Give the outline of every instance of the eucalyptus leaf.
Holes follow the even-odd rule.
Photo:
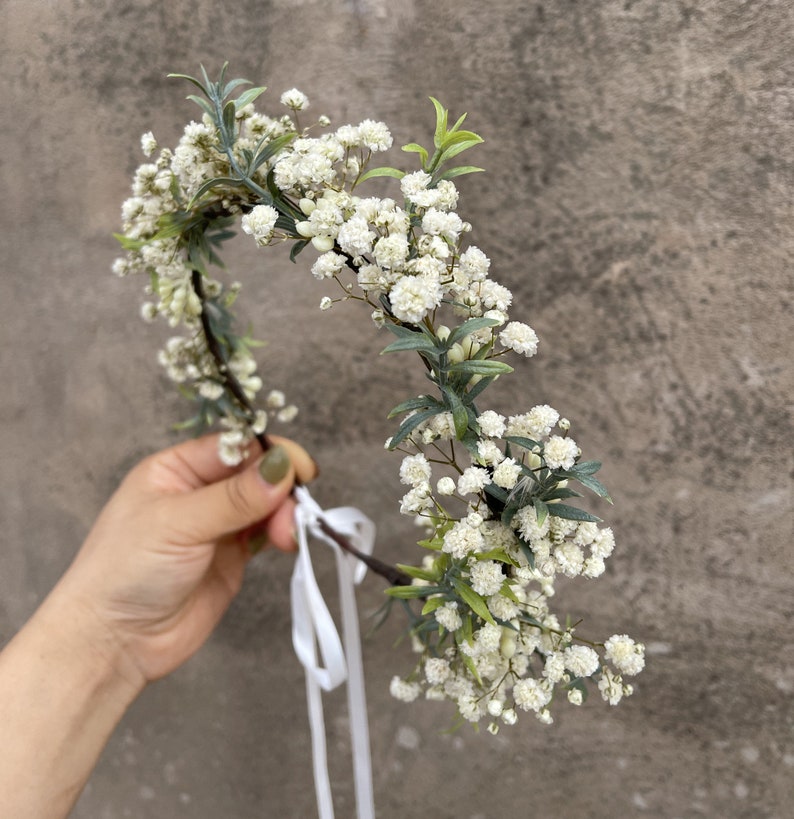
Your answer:
[[[448,348],[472,333],[485,328],[497,326],[500,323],[494,319],[482,317],[475,317],[467,320],[453,330],[449,335],[446,341],[446,345]]]
[[[601,519],[585,511],[569,505],[560,503],[552,503],[547,506],[549,515],[575,521],[596,522],[600,522]]]
[[[408,399],[395,406],[389,413],[387,418],[392,418],[405,412],[432,407],[441,407],[438,401],[430,396],[422,395],[414,398]]]
[[[437,586],[409,586],[402,585],[395,586],[385,589],[385,593],[393,597],[404,599],[413,599],[441,593],[445,590]]]
[[[462,600],[480,617],[491,624],[496,625],[494,618],[488,609],[485,601],[482,596],[477,593],[460,578],[454,578],[452,581],[454,588]]]
[[[407,438],[416,427],[443,411],[439,409],[432,409],[418,413],[408,418],[402,423],[397,432],[392,438],[389,445],[389,449],[392,450],[400,443]]]
[[[409,143],[401,147],[404,152],[411,152],[419,154],[423,167],[427,166],[429,156],[426,149],[417,143]]]
[[[591,475],[583,474],[579,474],[575,477],[581,484],[595,493],[595,494],[611,503],[613,502],[605,486],[597,479]]]
[[[449,180],[454,178],[460,176],[472,173],[484,172],[485,169],[475,166],[458,166],[445,171],[439,176],[439,180]]]
[[[401,351],[420,351],[437,355],[438,351],[435,344],[425,334],[419,333],[413,333],[409,336],[405,336],[394,341],[381,351],[380,355]]]
[[[356,181],[356,185],[360,184],[368,179],[382,177],[390,177],[400,179],[405,175],[405,171],[390,167],[380,167],[378,168],[374,168],[361,175]]]
[[[480,361],[470,359],[455,363],[449,366],[447,371],[450,373],[461,373],[469,375],[476,375],[493,376],[512,372],[513,368],[504,363],[492,360]]]

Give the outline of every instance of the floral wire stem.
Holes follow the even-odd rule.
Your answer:
[[[116,274],[145,273],[150,281],[141,314],[147,322],[160,315],[187,334],[169,339],[159,359],[184,394],[199,405],[197,415],[180,426],[201,429],[220,423],[219,455],[229,466],[241,463],[253,441],[266,450],[268,417],[286,422],[297,413],[279,390],[271,390],[261,405],[257,395],[263,386],[251,349],[260,343],[236,331],[231,308],[241,285],[225,286],[208,275],[209,265],[223,266],[214,250],[234,234],[229,228],[235,218],[260,247],[289,241],[291,261],[310,244],[320,253],[310,270],[317,280],[333,279],[345,295],[320,301],[322,311],[347,298],[369,304],[373,323],[397,336],[382,353],[417,352],[432,389],[400,402],[387,416],[402,419],[385,446],[404,455],[399,480],[408,487],[399,509],[425,530],[422,565],[390,565],[358,552],[348,539],[321,523],[323,533],[390,583],[385,593],[405,607],[412,644],[423,657],[409,677],[392,679],[392,695],[407,702],[419,697],[453,700],[463,720],[492,719],[488,731],[516,723],[517,709],[533,712],[542,723],[552,722],[549,706],[557,689],[579,706],[589,679],[612,706],[633,691],[620,675],[637,675],[644,666],[644,647],[626,635],[614,635],[602,644],[581,639],[550,608],[556,576],[598,578],[615,546],[612,530],[569,500],[583,496],[576,485],[612,502],[596,475],[601,462],[583,460],[567,420],[545,403],[510,417],[480,406],[483,391],[513,368],[501,360],[509,353],[532,357],[539,341],[531,326],[509,319],[512,293],[490,277],[488,256],[464,237],[473,228],[456,213],[458,192],[452,178],[481,170],[471,166],[449,167],[449,161],[483,139],[448,122],[448,113],[435,98],[436,127],[431,151],[413,142],[403,149],[418,156],[421,170],[409,172],[387,167],[366,169],[374,154],[392,147],[392,136],[384,123],[368,120],[314,136],[296,120],[309,101],[295,88],[280,98],[292,114],[274,118],[258,112],[253,104],[265,88],[248,88],[232,100],[229,95],[246,80],[224,81],[225,66],[217,83],[179,75],[200,89],[204,97],[190,96],[205,112],[200,122],[189,122],[178,145],[137,169],[131,198],[124,203],[122,245],[129,255],[113,264]],[[366,196],[357,188],[370,178],[386,176],[399,180],[401,198]],[[159,148],[152,134],[145,134],[141,145],[148,158]],[[325,129],[331,121],[321,116],[316,124]]]
[[[229,367],[213,329],[206,310],[206,300],[201,273],[197,270],[193,270],[191,278],[192,286],[201,303],[201,325],[207,345],[217,368],[228,390],[253,420],[256,411]],[[411,577],[397,568],[359,550],[346,538],[328,525],[325,521],[321,520],[319,525],[323,532],[345,551],[351,554],[366,565],[369,569],[383,577],[393,586],[411,585],[412,581]],[[264,453],[272,447],[272,443],[264,433],[255,433],[255,438]],[[298,479],[297,485],[301,485]]]

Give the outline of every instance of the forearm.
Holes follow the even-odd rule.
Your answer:
[[[124,665],[120,649],[87,609],[81,606],[60,584],[26,625],[0,654],[0,815],[22,819],[55,819],[66,816],[78,797],[112,731],[127,708],[142,688],[142,680]]]

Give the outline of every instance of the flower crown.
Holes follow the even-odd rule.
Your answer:
[[[145,156],[158,158],[135,171],[132,196],[123,204],[123,232],[118,237],[127,254],[113,265],[116,274],[144,273],[150,278],[142,314],[148,322],[160,315],[184,333],[169,340],[159,357],[169,376],[196,406],[195,416],[180,426],[199,431],[220,424],[220,457],[229,465],[240,463],[257,440],[264,448],[269,420],[290,421],[298,411],[275,389],[259,402],[263,386],[252,351],[259,343],[237,330],[232,309],[241,285],[225,285],[208,273],[237,220],[259,247],[291,242],[291,260],[310,244],[319,252],[310,272],[339,288],[320,302],[321,311],[350,299],[368,304],[372,322],[397,336],[382,353],[416,353],[433,389],[400,402],[388,415],[401,420],[386,448],[405,453],[398,474],[407,488],[399,509],[426,529],[421,566],[368,563],[392,582],[385,594],[404,603],[418,662],[409,674],[392,679],[391,694],[407,702],[419,697],[453,700],[463,720],[487,720],[491,731],[516,722],[519,710],[533,712],[543,722],[552,722],[549,705],[558,691],[576,706],[586,697],[588,679],[613,706],[633,690],[622,678],[641,672],[645,648],[626,635],[613,635],[604,644],[583,640],[548,608],[556,576],[598,578],[615,546],[612,530],[598,526],[600,519],[570,503],[582,488],[612,502],[596,475],[601,463],[582,459],[568,422],[547,404],[507,417],[482,406],[485,390],[513,369],[503,359],[507,354],[535,355],[539,340],[531,327],[508,317],[513,295],[489,276],[489,258],[466,238],[472,227],[457,214],[458,192],[452,179],[483,169],[451,162],[483,139],[462,127],[465,113],[450,127],[447,110],[433,98],[437,122],[431,150],[411,142],[402,150],[417,154],[421,168],[409,173],[390,167],[370,167],[374,155],[389,149],[393,140],[385,123],[370,120],[330,130],[327,116],[307,127],[300,121],[310,102],[295,88],[280,96],[288,114],[271,118],[253,107],[265,88],[250,88],[232,96],[247,80],[225,80],[225,65],[218,82],[181,75],[202,93],[188,96],[203,110],[201,121],[188,123],[176,149],[160,148],[150,132],[141,138]],[[365,195],[365,182],[376,177],[394,177],[400,188],[397,199]]]

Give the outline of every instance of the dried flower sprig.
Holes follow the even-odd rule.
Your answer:
[[[451,699],[464,720],[488,719],[490,731],[517,721],[518,710],[533,711],[542,722],[552,721],[549,706],[557,690],[578,706],[591,679],[611,705],[632,692],[624,680],[644,667],[644,647],[625,635],[615,635],[602,644],[581,639],[548,608],[557,575],[599,577],[615,544],[611,529],[599,527],[600,519],[569,502],[581,495],[575,484],[611,502],[605,487],[595,476],[601,463],[583,460],[567,420],[545,403],[508,417],[481,406],[484,391],[513,368],[500,359],[506,354],[535,355],[539,340],[530,326],[508,318],[513,294],[489,276],[490,261],[480,249],[464,241],[472,227],[457,214],[456,177],[482,169],[450,162],[483,139],[462,127],[465,114],[450,127],[447,110],[435,99],[436,123],[432,150],[411,142],[403,150],[417,154],[422,168],[409,174],[393,167],[370,167],[373,156],[392,147],[392,138],[385,124],[371,120],[330,130],[326,116],[304,129],[297,122],[309,99],[295,88],[280,97],[290,114],[270,118],[253,107],[265,88],[250,88],[231,98],[247,80],[225,81],[225,65],[218,82],[181,75],[202,92],[189,97],[203,109],[202,122],[190,122],[175,150],[159,149],[151,133],[141,139],[146,156],[159,155],[136,171],[132,197],[124,203],[121,242],[128,254],[113,265],[116,273],[146,272],[151,299],[142,310],[147,321],[161,315],[186,334],[170,339],[160,357],[170,376],[199,408],[186,425],[201,430],[218,423],[223,427],[219,454],[229,464],[239,463],[254,440],[266,448],[269,417],[288,422],[296,413],[279,390],[271,390],[260,408],[257,397],[263,387],[252,353],[257,341],[236,331],[232,307],[241,286],[225,286],[208,274],[236,219],[260,247],[290,241],[292,261],[310,244],[320,253],[310,269],[316,278],[334,280],[341,295],[321,299],[322,311],[349,299],[369,304],[373,321],[397,337],[382,353],[417,352],[434,390],[398,403],[388,416],[403,418],[386,447],[404,453],[399,478],[408,488],[399,508],[426,529],[423,565],[372,566],[392,583],[386,594],[405,603],[418,662],[410,675],[393,679],[390,691],[399,699]],[[400,200],[360,195],[360,186],[376,176],[399,179]]]

